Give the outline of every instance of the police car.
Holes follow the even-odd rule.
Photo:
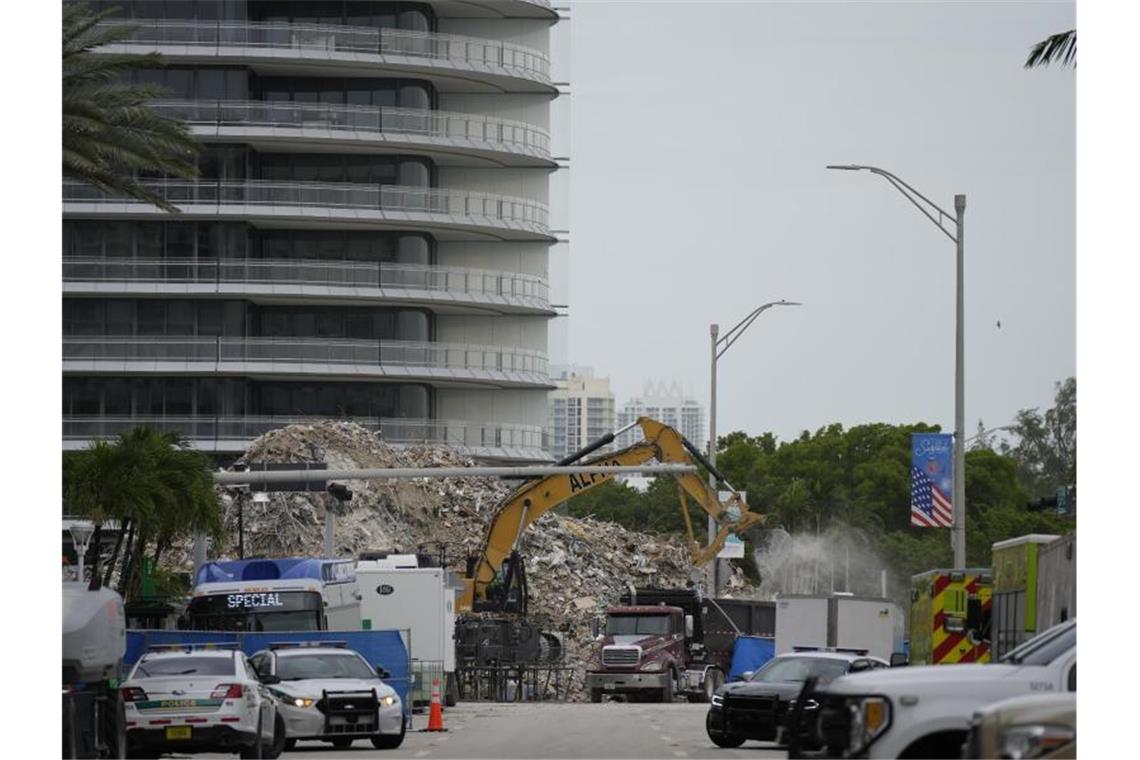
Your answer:
[[[164,752],[240,752],[241,757],[276,758],[283,750],[286,736],[284,722],[278,714],[275,700],[266,690],[243,653],[234,646],[189,644],[151,647],[137,662],[120,688],[125,711],[128,749],[133,757],[155,757]]]
[[[368,739],[377,749],[394,749],[402,744],[406,731],[403,705],[397,693],[381,679],[388,674],[379,664],[375,670],[357,651],[345,648],[344,642],[282,643],[256,653],[250,659],[258,675],[279,701],[279,710],[286,727],[286,749],[292,749],[298,740],[316,740],[330,742],[338,749],[348,747],[356,740]]]

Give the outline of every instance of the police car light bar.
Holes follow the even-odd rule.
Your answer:
[[[328,641],[283,642],[270,642],[269,649],[274,650],[288,648],[322,648],[326,647],[339,648],[343,648],[347,647],[347,641],[342,640]]]
[[[239,649],[239,645],[235,642],[201,642],[199,643],[161,644],[155,644],[147,646],[147,652],[178,651],[190,651],[195,649],[204,650],[235,650]]]

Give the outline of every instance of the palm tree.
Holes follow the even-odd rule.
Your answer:
[[[199,148],[183,123],[162,117],[146,106],[149,101],[164,94],[162,87],[124,83],[121,76],[133,70],[163,66],[162,58],[156,53],[137,55],[96,53],[95,49],[127,39],[136,31],[129,25],[100,25],[116,8],[93,14],[84,2],[68,3],[63,9],[62,94],[63,175],[104,190],[152,203],[167,212],[178,212],[177,208],[137,181],[137,172],[165,173],[179,177],[197,176],[193,160]]]
[[[1077,34],[1075,29],[1052,35],[1033,46],[1025,63],[1025,68],[1031,68],[1048,65],[1059,60],[1063,66],[1070,66],[1076,67]]]
[[[63,494],[73,511],[90,518],[97,525],[92,544],[97,547],[103,521],[115,520],[119,523],[119,535],[105,573],[104,583],[109,584],[121,551],[120,590],[125,596],[134,594],[139,586],[141,565],[149,544],[154,543],[153,562],[157,563],[163,552],[179,539],[201,530],[218,537],[222,529],[221,515],[214,490],[210,459],[206,454],[183,448],[177,433],[138,427],[120,435],[115,441],[97,441],[86,449],[65,454],[63,473]]]

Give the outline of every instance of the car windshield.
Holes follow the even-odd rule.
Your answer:
[[[362,659],[352,653],[338,654],[326,653],[285,656],[279,656],[277,662],[277,675],[284,681],[296,680],[350,678],[368,679],[377,677],[375,673]]]
[[[1001,658],[1001,662],[1018,665],[1047,665],[1058,657],[1076,646],[1076,624],[1057,626],[1023,643],[1006,654]]]
[[[137,667],[133,675],[136,678],[182,676],[202,675],[215,676],[235,675],[233,657],[209,657],[189,656],[144,658]]]
[[[771,660],[753,674],[749,681],[756,682],[804,682],[808,677],[817,676],[820,683],[826,683],[846,673],[849,665],[848,660],[818,657],[778,657]]]
[[[671,633],[670,619],[669,615],[614,615],[607,618],[606,633],[610,635],[629,635],[633,634],[652,635],[665,635]]]

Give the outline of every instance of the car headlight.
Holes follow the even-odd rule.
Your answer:
[[[1038,758],[1073,741],[1075,737],[1075,730],[1066,726],[1041,724],[1033,724],[1008,728],[1000,733],[997,746],[1001,757],[1016,760],[1024,758]]]
[[[870,697],[855,697],[848,700],[847,706],[850,722],[849,750],[851,754],[858,754],[865,749],[886,730],[890,722],[890,702],[884,697],[868,696]]]
[[[390,695],[379,698],[380,705],[384,707],[389,707],[396,703],[397,699],[394,695]]]
[[[314,699],[299,697],[286,697],[286,702],[290,705],[301,708],[306,708],[311,707],[314,703]]]
[[[640,666],[640,671],[660,671],[662,668],[662,664],[660,661],[652,660]]]
[[[718,707],[722,707],[724,703],[724,696],[719,694],[714,694],[711,698],[710,702],[712,706]]]

